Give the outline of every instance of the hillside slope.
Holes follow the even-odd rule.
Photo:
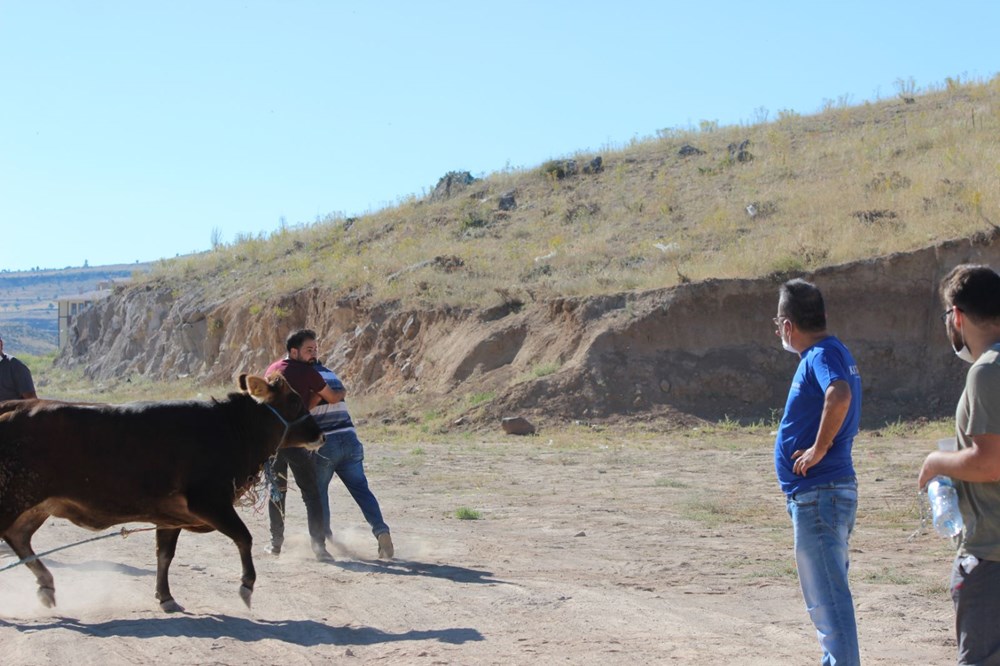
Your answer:
[[[659,135],[624,147],[585,152],[530,168],[508,169],[478,179],[465,172],[448,172],[427,196],[403,200],[396,206],[355,218],[332,216],[318,222],[280,228],[268,236],[244,237],[197,257],[159,264],[150,280],[166,281],[179,291],[197,288],[213,299],[252,292],[262,299],[314,287],[376,302],[400,301],[406,308],[474,307],[661,288],[709,279],[758,278],[777,272],[806,271],[919,248],[989,229],[1000,221],[1000,79],[981,85],[950,83],[946,89],[914,98],[890,99],[854,107],[834,107],[811,117],[782,112],[774,122],[696,131],[662,130]]]
[[[194,291],[177,296],[166,288],[132,289],[80,316],[71,347],[58,361],[63,366],[82,365],[89,376],[104,380],[140,375],[159,379],[189,374],[207,382],[227,383],[239,372],[259,372],[283,353],[283,336],[296,327],[311,326],[321,334],[321,355],[345,376],[353,393],[384,396],[391,412],[435,412],[442,418],[493,419],[516,411],[540,418],[588,419],[640,414],[691,414],[714,419],[729,417],[765,418],[781,407],[795,361],[777,343],[772,326],[779,277],[750,280],[712,280],[664,289],[541,301],[519,307],[411,309],[340,298],[327,289],[313,288],[275,298],[254,314],[248,297],[212,302]],[[937,282],[954,264],[970,261],[1000,264],[1000,232],[807,273],[825,291],[832,331],[848,343],[862,368],[868,422],[907,416],[941,415],[952,408],[964,368],[954,359],[938,320]]]
[[[936,282],[953,263],[979,257],[996,263],[995,232],[1000,215],[1000,76],[985,84],[955,82],[922,96],[827,110],[810,118],[783,112],[775,122],[694,132],[669,131],[621,149],[590,153],[479,178],[460,172],[448,173],[428,196],[357,218],[335,218],[221,246],[204,255],[159,263],[151,273],[77,321],[76,333],[58,362],[102,381],[186,376],[227,385],[238,371],[260,371],[284,352],[282,341],[289,330],[306,325],[320,332],[322,351],[355,391],[385,400],[387,410],[446,424],[457,418],[492,418],[515,410],[578,419],[661,412],[765,418],[783,402],[792,360],[777,344],[770,324],[779,277],[814,276],[829,297],[831,328],[853,347],[871,394],[865,418],[945,411],[961,369],[953,364],[936,319]]]

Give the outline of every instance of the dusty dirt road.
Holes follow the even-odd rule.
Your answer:
[[[251,610],[237,596],[239,565],[235,547],[221,535],[182,534],[171,574],[172,591],[186,612],[162,614],[153,597],[155,564],[152,532],[94,542],[45,557],[56,579],[58,608],[46,610],[36,602],[33,576],[23,567],[0,573],[0,653],[3,664],[277,664],[374,663],[399,664],[814,664],[821,655],[799,594],[791,554],[791,530],[773,474],[769,433],[714,426],[660,432],[609,426],[598,429],[577,425],[547,429],[532,438],[481,435],[423,436],[424,442],[407,441],[385,429],[363,429],[369,479],[395,536],[396,560],[377,562],[375,544],[354,503],[335,479],[331,491],[338,542],[331,546],[336,562],[322,563],[310,559],[301,501],[289,497],[290,538],[280,559],[265,554],[267,515],[251,508],[241,510],[254,536],[258,581]],[[915,477],[924,452],[934,447],[934,436],[868,433],[855,444],[861,493],[852,569],[864,664],[940,664],[953,662],[952,612],[946,589],[950,544],[927,530],[910,539],[919,524]],[[62,521],[51,521],[34,538],[37,552],[94,535]],[[454,513],[462,507],[481,513],[478,520],[459,520]],[[14,560],[0,554],[0,568]]]

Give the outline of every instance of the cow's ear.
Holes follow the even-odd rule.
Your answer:
[[[290,385],[285,377],[278,371],[267,376],[266,379],[272,389],[281,393],[287,393],[291,390]]]
[[[247,380],[248,374],[246,373],[241,373],[238,378],[238,387],[242,392],[247,393],[248,389],[246,378]]]
[[[253,397],[261,401],[268,397],[270,390],[268,383],[262,378],[256,376],[249,375],[245,376],[241,376],[241,384],[246,383],[246,391]]]

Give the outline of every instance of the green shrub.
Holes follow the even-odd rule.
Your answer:
[[[802,261],[799,257],[789,256],[784,256],[776,259],[772,265],[772,272],[778,274],[785,274],[796,273],[804,271],[805,267]]]
[[[566,175],[564,161],[558,160],[551,160],[544,163],[540,168],[540,172],[550,180],[562,180]]]
[[[554,363],[546,363],[538,365],[533,368],[532,373],[536,378],[544,377],[553,374],[559,370],[562,364],[553,362]]]
[[[494,391],[488,391],[484,392],[472,393],[468,398],[469,403],[473,406],[477,406],[492,401],[496,395]]]

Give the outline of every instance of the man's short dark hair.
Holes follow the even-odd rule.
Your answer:
[[[310,329],[299,329],[289,334],[286,340],[286,351],[290,352],[293,349],[299,349],[307,341],[317,339],[316,333]]]
[[[940,286],[940,295],[945,307],[958,309],[976,323],[988,320],[1000,321],[1000,275],[987,265],[975,264],[960,264],[952,269],[942,280]]]
[[[826,330],[826,317],[824,301],[820,290],[814,285],[800,278],[796,278],[786,282],[781,286],[779,294],[779,315],[788,319],[804,332],[821,332]]]

